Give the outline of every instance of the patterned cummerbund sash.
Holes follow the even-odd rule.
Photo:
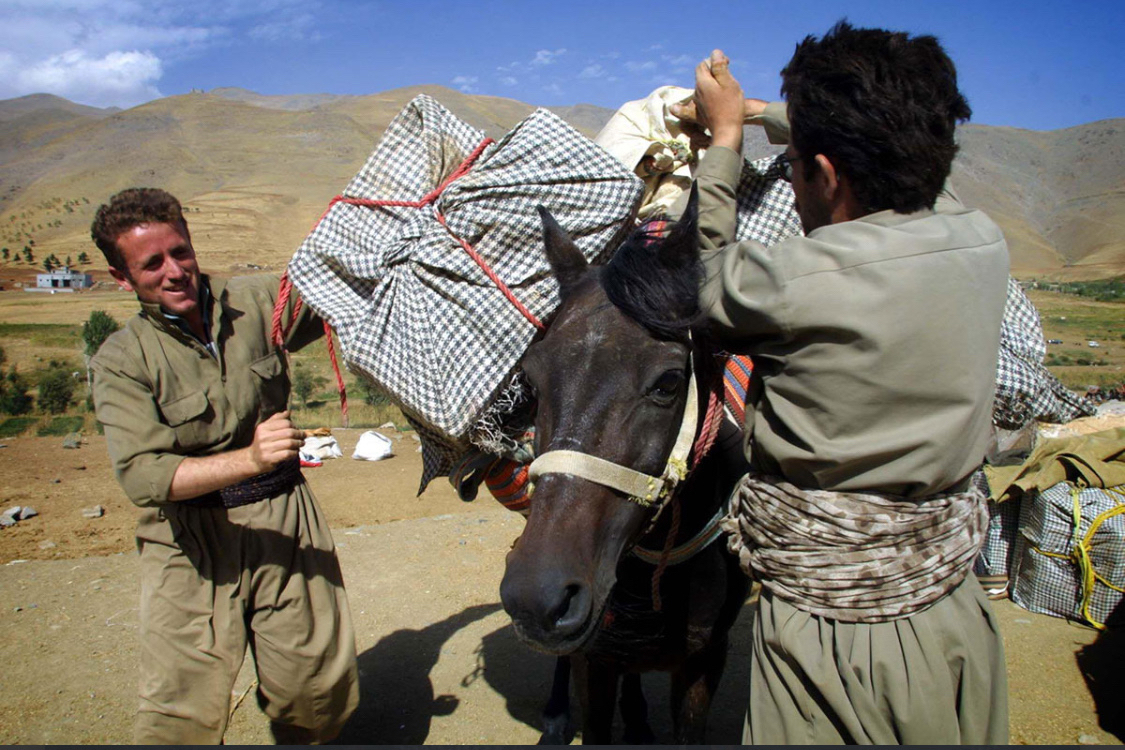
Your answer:
[[[735,488],[731,512],[724,521],[730,551],[738,555],[742,570],[760,581],[772,594],[811,614],[846,622],[883,622],[907,617],[935,603],[965,579],[982,545],[988,519],[985,494],[974,486],[965,492],[941,494],[915,500],[875,493],[804,490],[776,477],[750,474]]]
[[[211,493],[184,501],[183,504],[194,507],[215,508],[221,507],[230,508],[239,507],[290,492],[301,479],[300,462],[298,457],[280,464],[272,470]]]

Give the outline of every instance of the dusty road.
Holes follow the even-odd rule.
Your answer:
[[[338,459],[305,472],[332,523],[352,607],[360,655],[362,704],[340,741],[359,744],[519,744],[537,741],[539,713],[548,688],[552,659],[529,651],[514,636],[497,594],[505,552],[522,527],[523,519],[500,508],[488,496],[463,504],[441,478],[416,500],[420,461],[412,439],[404,437],[394,458],[375,463]],[[136,512],[122,497],[107,466],[104,441],[93,436],[79,450],[63,450],[61,438],[18,438],[0,441],[0,506],[32,505],[40,514],[0,533],[0,742],[23,744],[129,743],[135,706],[137,602],[136,559],[131,537]],[[1025,611],[1006,601],[996,603],[1007,648],[1014,744],[1120,744],[1118,737],[1102,728],[1087,678],[1102,697],[1103,724],[1125,717],[1125,699],[1119,689],[1125,658],[1120,640],[1103,640],[1083,657],[1084,673],[1076,657],[1097,638],[1095,631]],[[733,653],[712,714],[710,742],[737,744],[745,705],[750,606],[735,628]],[[268,744],[272,739],[251,690],[234,711],[227,742]],[[664,681],[654,674],[645,680],[654,726],[663,742],[670,738]],[[253,685],[249,660],[235,685],[235,701]],[[361,431],[334,431],[348,457]],[[86,519],[80,511],[98,503],[107,510],[101,518]]]

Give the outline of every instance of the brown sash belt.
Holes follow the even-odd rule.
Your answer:
[[[214,492],[184,501],[184,505],[207,508],[233,508],[249,504],[290,492],[302,478],[299,459],[295,458],[280,464],[272,470]]]

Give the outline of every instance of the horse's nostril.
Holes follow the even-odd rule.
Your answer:
[[[569,633],[580,629],[585,625],[589,612],[589,596],[586,587],[573,582],[565,587],[562,599],[551,615],[551,620],[556,631],[560,633]]]

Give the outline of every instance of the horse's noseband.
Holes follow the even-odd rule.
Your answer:
[[[687,462],[696,434],[698,419],[698,406],[696,376],[689,357],[689,378],[687,399],[679,433],[669,456],[664,470],[660,476],[649,475],[579,451],[559,450],[548,451],[535,459],[529,467],[529,479],[533,482],[541,475],[553,473],[570,474],[624,493],[629,500],[647,508],[670,497],[678,483],[687,475]]]

